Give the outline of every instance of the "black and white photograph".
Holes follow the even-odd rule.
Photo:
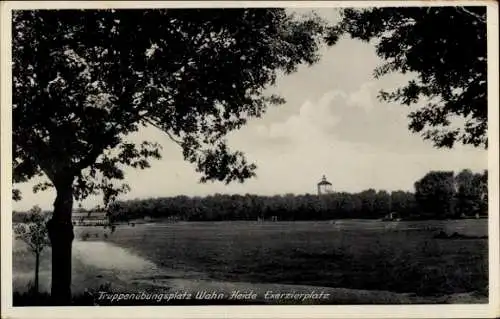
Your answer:
[[[263,313],[271,306],[308,316],[310,306],[350,306],[354,309],[392,305],[411,312],[413,305],[480,306],[478,313],[452,312],[443,315],[496,316],[498,312],[498,55],[498,39],[498,5],[492,1],[434,2],[395,1],[315,2],[194,2],[106,2],[44,3],[7,1],[2,11],[2,318],[16,318],[17,309],[35,317],[48,309],[86,306],[90,310],[120,309],[126,319],[134,312],[161,306],[165,316],[173,309],[198,309],[207,305],[238,313],[238,306],[254,306]]]

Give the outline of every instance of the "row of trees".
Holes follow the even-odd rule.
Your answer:
[[[117,222],[146,217],[159,218],[174,217],[182,220],[199,221],[241,220],[271,219],[274,215],[281,220],[322,220],[336,218],[382,218],[390,213],[396,213],[399,217],[409,219],[431,219],[456,218],[486,213],[487,209],[487,170],[483,173],[474,173],[469,170],[464,170],[459,173],[434,171],[427,174],[415,184],[415,193],[403,191],[394,191],[390,193],[384,190],[369,189],[358,193],[337,192],[320,196],[308,194],[296,195],[291,194],[270,196],[244,195],[217,195],[204,197],[195,197],[181,196],[116,202],[109,206],[112,220]]]
[[[224,195],[220,194],[204,197],[193,197],[181,196],[121,202],[116,202],[109,207],[113,221],[121,221],[148,216],[153,218],[176,217],[182,220],[203,221],[242,220],[271,219],[274,215],[280,220],[322,220],[336,218],[379,218],[391,212],[391,201],[406,214],[410,214],[415,206],[413,193],[399,191],[391,194],[385,191],[378,191],[370,189],[359,193],[353,194],[342,192],[320,196],[308,194],[302,195],[295,195],[291,194],[270,196],[244,195]]]

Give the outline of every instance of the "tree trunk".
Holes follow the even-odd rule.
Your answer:
[[[72,178],[67,178],[55,184],[57,195],[54,204],[54,210],[52,218],[48,221],[48,233],[52,248],[52,275],[51,294],[54,305],[71,305],[71,284],[72,262],[72,242],[74,238],[73,227],[71,219],[73,201]]]
[[[34,291],[37,296],[39,292],[39,266],[40,262],[39,260],[40,254],[38,251],[36,254],[35,277],[34,290]]]

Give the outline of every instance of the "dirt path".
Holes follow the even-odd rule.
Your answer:
[[[93,267],[105,269],[112,269],[116,271],[134,272],[151,271],[157,270],[156,264],[131,253],[127,250],[123,248],[107,242],[101,241],[75,241],[73,245],[73,258],[81,261],[87,265]]]

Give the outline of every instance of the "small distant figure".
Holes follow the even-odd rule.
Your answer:
[[[278,217],[276,216],[272,216],[272,220],[271,218],[272,222],[277,222],[278,221]]]
[[[108,234],[105,233],[104,236],[105,240],[106,239],[108,238]]]
[[[392,212],[382,218],[383,221],[399,221],[401,220],[400,216],[399,218],[396,212]]]

